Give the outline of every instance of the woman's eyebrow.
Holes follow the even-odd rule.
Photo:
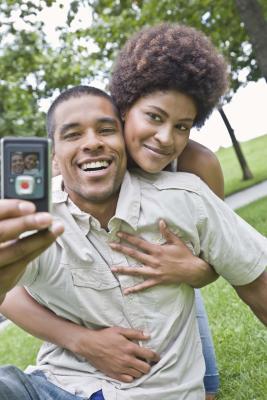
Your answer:
[[[159,107],[154,105],[148,105],[149,107],[154,109],[158,111],[158,112],[162,114],[166,117],[170,116],[169,115],[166,111]],[[193,122],[194,120],[193,118],[189,118],[185,117],[186,118],[180,118],[179,121],[186,122]]]

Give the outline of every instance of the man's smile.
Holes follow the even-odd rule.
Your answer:
[[[111,163],[111,159],[110,161],[104,160],[99,160],[95,161],[85,162],[79,165],[80,169],[87,172],[93,171],[97,171],[102,170],[108,168]]]

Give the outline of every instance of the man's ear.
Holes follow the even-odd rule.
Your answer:
[[[126,115],[127,117],[128,110],[127,110],[121,113],[121,119],[123,123],[125,123]]]
[[[60,175],[61,172],[60,171],[59,164],[55,153],[53,151],[52,158],[52,175],[53,177],[59,175]]]

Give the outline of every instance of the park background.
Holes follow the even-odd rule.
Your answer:
[[[202,30],[208,35],[229,61],[230,89],[222,104],[254,179],[242,180],[243,174],[231,143],[229,135],[217,110],[201,130],[192,132],[192,138],[216,151],[222,165],[226,184],[226,194],[230,194],[261,181],[267,179],[267,128],[266,115],[267,93],[267,2],[263,0],[194,0],[141,0],[131,1],[47,0],[39,1],[17,0],[1,0],[0,8],[0,137],[8,135],[45,136],[44,116],[51,101],[61,90],[76,84],[92,84],[102,88],[106,87],[113,60],[126,38],[143,26],[165,21],[186,23]],[[267,391],[266,343],[267,337],[264,327],[238,298],[228,284],[221,279],[203,290],[215,343],[221,379],[221,389],[218,400],[265,400]],[[0,333],[0,364],[13,363],[22,368],[33,362],[40,342],[12,325]],[[265,198],[239,210],[239,214],[263,234],[267,236],[267,203]]]

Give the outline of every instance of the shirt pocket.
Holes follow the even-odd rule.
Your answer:
[[[118,281],[106,265],[98,265],[97,270],[89,268],[74,268],[70,270],[76,301],[82,316],[86,324],[94,328],[101,327],[107,327],[122,324],[124,319],[123,313],[122,296],[120,286]]]

